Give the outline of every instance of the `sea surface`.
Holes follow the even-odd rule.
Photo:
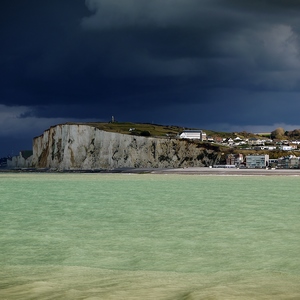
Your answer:
[[[42,299],[89,299],[164,299],[169,300],[218,299],[300,299],[300,176],[220,176],[129,174],[74,174],[0,173],[0,299]]]

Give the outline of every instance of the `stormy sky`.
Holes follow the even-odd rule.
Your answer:
[[[299,112],[300,108],[300,0],[294,0],[146,0],[53,0],[49,1],[33,0],[1,0],[0,15],[0,157],[9,154],[18,154],[19,150],[31,149],[32,139],[52,125],[72,121],[109,121],[113,115],[117,121],[145,122],[224,131],[237,131],[266,132],[282,126],[287,130],[300,128]]]

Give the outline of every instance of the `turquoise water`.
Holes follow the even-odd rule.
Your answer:
[[[0,299],[198,299],[300,299],[300,177],[288,176],[225,176],[88,174],[0,174]]]

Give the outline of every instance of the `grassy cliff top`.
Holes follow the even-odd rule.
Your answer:
[[[177,126],[169,125],[163,125],[144,123],[118,122],[108,123],[104,123],[98,122],[100,123],[66,123],[72,125],[77,124],[81,124],[91,126],[104,131],[110,132],[114,132],[124,134],[133,134],[140,135],[143,133],[149,132],[149,135],[154,136],[164,136],[169,135],[171,136],[176,135],[185,128]]]
[[[67,122],[66,125],[85,125],[97,128],[97,129],[109,132],[113,132],[123,134],[133,135],[137,135],[157,137],[174,137],[179,134],[184,130],[202,130],[209,136],[216,136],[224,138],[233,137],[237,135],[235,133],[219,132],[208,130],[201,128],[189,128],[180,126],[172,125],[165,125],[145,123],[121,122]],[[58,126],[64,124],[59,124],[51,126],[52,127]],[[36,136],[36,138],[40,136]]]
[[[208,136],[226,138],[233,138],[238,136],[244,138],[256,137],[260,138],[262,137],[251,133],[243,132],[239,133],[219,132],[205,129],[201,128],[189,128],[173,125],[164,125],[145,123],[120,122],[113,122],[104,123],[100,122],[84,123],[72,123],[70,122],[66,124],[74,125],[79,124],[87,125],[109,132],[114,132],[124,134],[143,135],[147,132],[149,132],[148,136],[175,136],[180,133],[184,130],[196,129],[203,130]]]

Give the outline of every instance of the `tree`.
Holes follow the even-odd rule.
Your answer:
[[[143,136],[148,137],[146,136],[151,136],[151,133],[148,131],[141,131],[140,135]]]
[[[299,139],[300,135],[300,129],[295,129],[295,130],[288,132],[288,135],[289,137]]]
[[[280,127],[271,132],[271,138],[274,139],[284,139],[285,135],[285,130],[282,128]]]

